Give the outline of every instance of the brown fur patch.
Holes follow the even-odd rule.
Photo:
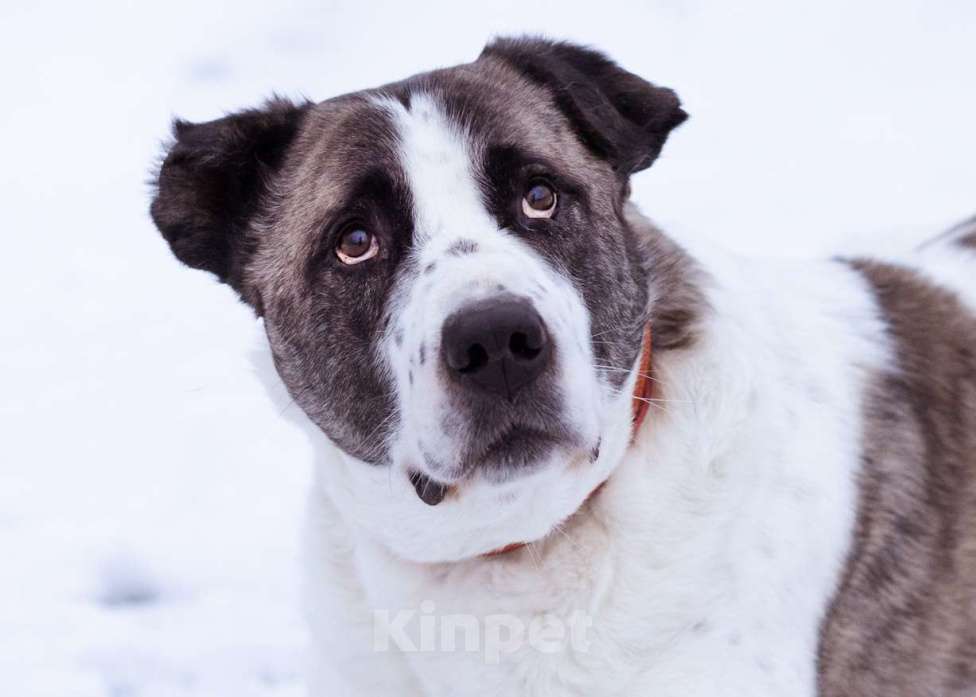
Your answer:
[[[665,235],[628,203],[624,213],[626,222],[638,235],[644,250],[645,270],[648,276],[651,299],[649,320],[653,329],[653,349],[655,353],[675,349],[686,349],[694,344],[700,330],[700,325],[709,311],[708,303],[703,290],[705,279],[704,272],[680,246]]]
[[[820,693],[827,697],[901,695],[943,697],[976,695],[976,344],[976,318],[949,292],[927,282],[909,269],[868,261],[851,262],[871,283],[888,324],[897,366],[892,372],[877,376],[867,407],[867,426],[861,483],[861,500],[856,537],[845,574],[822,628],[820,656]]]

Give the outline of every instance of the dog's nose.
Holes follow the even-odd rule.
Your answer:
[[[544,322],[529,301],[512,296],[505,296],[477,302],[462,308],[448,318],[442,329],[442,352],[447,368],[459,380],[511,400],[517,391],[535,380],[544,370],[550,361],[552,350]]]

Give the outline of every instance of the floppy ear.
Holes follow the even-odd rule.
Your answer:
[[[197,124],[176,120],[173,127],[174,139],[158,172],[155,195],[150,208],[152,219],[167,241],[176,257],[189,266],[209,271],[241,293],[244,265],[250,253],[251,242],[244,237],[247,224],[257,211],[270,179],[281,167],[288,147],[297,132],[303,115],[311,104],[296,105],[286,100],[274,98],[262,108],[241,111],[213,121]]]
[[[676,94],[670,89],[658,87],[621,68],[599,52],[568,43],[535,38],[496,39],[484,49],[482,56],[493,56],[504,60],[538,85],[545,87],[554,95],[556,103],[576,129],[581,140],[593,153],[608,161],[624,177],[648,167],[657,157],[671,130],[687,119]]]

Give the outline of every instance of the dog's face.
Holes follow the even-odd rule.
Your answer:
[[[417,561],[452,561],[543,536],[576,510],[619,460],[630,436],[630,392],[655,289],[653,240],[627,223],[624,214],[629,175],[653,162],[671,129],[685,118],[672,91],[657,88],[586,49],[540,41],[498,41],[475,62],[314,105],[277,101],[206,124],[176,124],[176,139],[162,167],[152,216],[181,260],[213,272],[240,292],[263,318],[277,369],[293,398],[341,452],[329,474],[337,504],[395,554]]]

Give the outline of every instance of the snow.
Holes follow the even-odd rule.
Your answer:
[[[279,416],[285,407],[265,395],[248,357],[258,333],[252,314],[206,275],[179,267],[147,219],[148,174],[172,115],[204,120],[264,99],[273,92],[318,99],[473,58],[489,35],[538,31],[603,47],[627,67],[678,90],[693,117],[675,136],[657,166],[634,183],[637,199],[668,230],[705,235],[739,251],[796,256],[843,248],[887,248],[917,231],[934,231],[976,211],[975,5],[965,0],[791,3],[658,0],[649,3],[495,1],[481,4],[381,2],[60,3],[7,0],[0,8],[0,66],[4,95],[0,118],[0,210],[3,222],[0,287],[4,320],[0,326],[0,670],[2,693],[21,697],[292,696],[302,692],[304,631],[297,599],[297,536],[311,453],[303,436]]]

